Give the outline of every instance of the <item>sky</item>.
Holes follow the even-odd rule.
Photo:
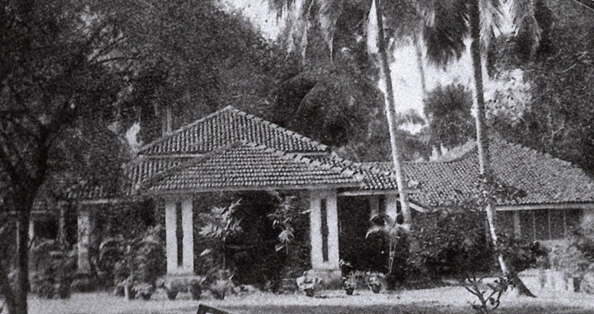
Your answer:
[[[421,74],[419,67],[416,48],[412,43],[398,44],[392,53],[393,61],[390,66],[397,111],[401,113],[413,111],[423,117],[423,101],[424,93],[421,82]],[[273,41],[278,38],[286,24],[287,20],[293,18],[304,0],[295,0],[295,9],[287,10],[279,18],[276,12],[270,9],[267,0],[217,0],[220,6],[228,12],[240,14],[254,25],[266,39]],[[443,86],[454,83],[458,83],[470,87],[472,83],[472,69],[470,55],[466,51],[458,61],[451,64],[447,69],[437,68],[424,61],[423,66],[425,73],[426,85],[428,92],[438,86]],[[498,89],[503,88],[504,82],[486,81],[485,88],[487,93],[486,100]],[[508,33],[513,32],[508,8],[504,7],[503,26],[500,33]],[[368,33],[377,32],[377,25],[372,22],[368,22]],[[421,126],[408,125],[403,127],[413,132],[420,130]],[[378,87],[385,92],[385,80],[379,80]],[[372,35],[367,37],[372,39],[368,46],[376,45]],[[515,73],[521,81],[523,73]],[[369,21],[373,21],[375,17],[371,15]],[[482,76],[488,78],[487,74]]]

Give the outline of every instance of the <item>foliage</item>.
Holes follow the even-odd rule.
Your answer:
[[[75,145],[96,133],[104,133],[100,137],[109,142],[114,138],[105,131],[104,117],[98,113],[115,102],[122,87],[125,58],[116,59],[112,58],[118,44],[107,24],[93,19],[87,14],[85,2],[66,1],[2,2],[0,9],[0,52],[3,56],[0,66],[0,178],[7,187],[3,209],[17,212],[16,220],[19,225],[17,236],[16,272],[16,284],[12,287],[4,286],[8,307],[11,313],[26,313],[26,295],[28,284],[28,251],[27,247],[29,218],[34,202],[40,199],[38,192],[44,188],[60,187],[60,177],[56,172],[65,171],[64,176],[76,180],[87,174],[93,178],[118,178],[120,162],[114,167],[112,162],[120,159],[119,148],[112,145],[99,148],[92,145]],[[8,284],[4,268],[0,273],[0,282]],[[91,116],[95,119],[84,119]]]
[[[76,268],[76,264],[75,259],[76,255],[76,251],[68,249],[65,245],[61,244],[55,240],[46,240],[33,246],[31,253],[31,263],[33,266],[33,271],[31,275],[31,291],[41,297],[50,299],[56,297],[62,299],[70,297],[70,286],[74,278],[74,272]]]
[[[430,143],[432,146],[450,148],[458,146],[467,142],[474,134],[474,126],[472,122],[471,110],[472,104],[472,96],[470,91],[462,85],[450,85],[443,87],[439,86],[428,94],[424,100],[424,111],[428,121],[428,126],[430,137]]]
[[[553,269],[562,271],[573,278],[582,278],[594,263],[594,229],[591,227],[576,229],[575,231],[569,240],[565,243],[558,244],[553,247],[549,255],[549,261]]]
[[[120,286],[137,287],[139,288],[134,291],[140,295],[146,292],[144,288],[148,285],[154,288],[157,278],[165,273],[165,268],[164,263],[165,259],[164,242],[161,237],[164,229],[159,225],[154,227],[150,227],[141,235],[131,239],[127,239],[122,235],[105,239],[101,244],[99,250],[98,267],[100,270],[109,272],[114,281],[116,287]]]
[[[294,225],[303,213],[299,212],[296,206],[296,196],[292,195],[290,196],[285,196],[280,203],[274,212],[270,213],[268,216],[272,221],[272,226],[280,230],[278,237],[279,243],[274,247],[278,251],[285,249],[288,254],[289,250],[289,245],[294,241],[295,235],[295,227]]]
[[[372,227],[368,231],[366,237],[375,234],[380,234],[388,240],[389,244],[388,274],[392,272],[396,255],[396,247],[403,237],[403,232],[405,231],[405,227],[398,222],[398,217],[393,217],[387,214],[379,213],[371,217]]]
[[[426,213],[418,216],[413,227],[412,236],[415,247],[409,261],[412,267],[427,273],[432,279],[445,275],[451,275],[462,276],[466,273],[472,273],[491,270],[493,262],[493,248],[489,245],[485,229],[485,213],[463,208],[453,208],[448,210],[442,210],[432,213]]]
[[[174,130],[225,105],[233,105],[261,116],[269,109],[267,104],[271,102],[270,87],[276,85],[294,71],[294,61],[281,47],[267,42],[237,16],[225,13],[217,7],[216,1],[148,1],[138,0],[128,1],[126,6],[122,6],[120,1],[92,1],[90,10],[112,21],[116,33],[121,34],[120,54],[134,56],[137,61],[133,69],[142,75],[138,83],[131,86],[122,102],[122,116],[126,125],[141,121],[140,135],[145,144],[160,135],[160,120],[168,107],[172,110]]]
[[[500,250],[507,261],[509,261],[510,265],[515,273],[518,273],[529,268],[539,267],[543,267],[547,266],[545,261],[548,259],[548,249],[544,247],[538,242],[525,243],[519,239],[506,234],[500,234],[499,237]]]
[[[486,314],[490,313],[499,307],[501,297],[508,288],[508,279],[501,277],[495,280],[494,283],[487,283],[488,290],[484,288],[483,278],[477,279],[476,276],[467,276],[465,281],[463,283],[464,288],[478,299],[480,303],[479,305],[472,303],[472,307],[478,314]]]
[[[203,256],[210,254],[214,255],[215,261],[216,261],[214,266],[218,264],[224,271],[228,267],[225,256],[227,243],[228,239],[242,231],[240,224],[241,220],[236,219],[234,215],[237,210],[241,200],[237,200],[226,207],[213,207],[210,212],[198,214],[203,224],[198,234],[203,237],[208,241],[208,248],[201,252],[200,255]]]
[[[519,120],[495,119],[493,125],[507,140],[527,146],[577,164],[588,172],[593,174],[594,168],[592,137],[594,133],[591,126],[594,119],[594,111],[591,105],[592,89],[584,87],[592,85],[594,64],[592,56],[592,28],[583,25],[591,25],[594,18],[589,10],[585,9],[575,1],[536,1],[538,22],[543,30],[542,39],[546,41],[531,58],[525,58],[525,49],[521,48],[522,44],[510,39],[503,39],[493,59],[497,61],[495,65],[496,72],[519,67],[524,71],[525,81],[529,83],[531,96],[526,105],[526,110]]]

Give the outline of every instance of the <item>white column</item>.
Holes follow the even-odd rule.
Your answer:
[[[375,195],[372,195],[368,198],[370,210],[370,218],[371,218],[379,214],[380,213],[379,206],[379,196]]]
[[[194,249],[193,226],[193,210],[192,197],[188,196],[183,199],[182,204],[182,219],[183,241],[183,257],[182,268],[185,273],[189,273],[193,274],[194,270]]]
[[[312,191],[310,194],[310,230],[311,252],[311,262],[313,270],[335,270],[339,269],[339,235],[336,190],[330,191]],[[322,233],[322,229],[324,222],[328,230],[326,243],[324,243],[324,238]],[[322,202],[325,202],[326,214],[326,221],[322,221]],[[327,244],[327,260],[324,260],[323,246]]]
[[[176,274],[178,271],[177,248],[176,227],[177,229],[176,218],[176,198],[166,198],[165,201],[165,217],[166,239],[166,248],[167,274]]]
[[[28,234],[29,234],[29,242],[30,242],[34,239],[35,235],[35,219],[33,215],[33,213],[30,218]]]
[[[77,215],[78,239],[77,248],[78,246],[78,273],[87,274],[91,272],[91,268],[89,256],[89,241],[91,221],[90,220],[90,214],[89,209],[82,206],[78,208]]]
[[[194,274],[194,250],[193,227],[193,205],[191,196],[185,196],[183,197],[173,197],[165,199],[165,217],[166,239],[167,274],[179,275]],[[178,260],[178,239],[177,237],[178,227],[181,227],[182,234],[181,241],[182,260]],[[181,206],[181,226],[178,226],[178,206]]]
[[[386,195],[385,196],[385,209],[381,209],[381,210],[385,210],[386,215],[391,217],[393,219],[397,219],[398,213],[398,196],[395,194],[388,194]]]
[[[312,191],[310,194],[310,237],[311,251],[310,255],[312,267],[314,269],[323,269],[323,264],[322,241],[320,204],[321,196],[318,192]]]
[[[339,224],[337,208],[337,202],[336,191],[334,190],[328,192],[325,197],[326,201],[327,218],[328,234],[328,254],[327,269],[339,269]]]
[[[513,214],[514,232],[515,237],[520,238],[521,238],[522,233],[521,229],[520,216],[520,211],[514,211]]]
[[[586,228],[590,226],[594,225],[594,210],[592,209],[583,209],[582,212],[581,225]]]

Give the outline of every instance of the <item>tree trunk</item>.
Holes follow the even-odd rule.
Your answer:
[[[420,76],[421,86],[422,90],[422,94],[425,95],[427,94],[426,79],[423,56],[422,47],[422,39],[420,34],[416,34],[413,39],[414,43],[417,61],[417,65]]]
[[[493,182],[493,178],[489,152],[489,139],[486,133],[484,90],[483,86],[481,46],[480,39],[480,13],[479,0],[471,0],[469,3],[469,16],[471,39],[471,46],[470,50],[474,75],[474,95],[473,99],[476,110],[475,121],[477,146],[479,161],[479,168],[483,185],[489,187]],[[486,210],[489,232],[494,248],[498,251],[498,224],[494,201],[490,195],[487,195],[487,201]],[[517,276],[516,272],[511,272],[501,252],[497,252],[497,259],[501,270],[505,276],[511,276],[518,289],[518,294],[523,295],[534,296],[526,287]]]
[[[13,289],[15,300],[15,314],[25,314],[28,312],[27,305],[27,295],[30,287],[28,278],[29,274],[28,270],[29,252],[29,231],[30,209],[32,206],[22,207],[17,208],[17,253],[16,276],[16,284]],[[24,201],[24,206],[28,206],[29,201]]]
[[[378,0],[375,4],[378,27],[378,41],[381,67],[386,83],[386,95],[387,99],[386,108],[386,114],[389,128],[392,157],[398,188],[399,197],[404,224],[407,230],[411,223],[411,215],[406,181],[402,169],[402,157],[397,140],[397,127],[395,123],[396,119],[396,106],[393,93],[393,88],[386,47],[383,26],[381,4],[380,0]]]

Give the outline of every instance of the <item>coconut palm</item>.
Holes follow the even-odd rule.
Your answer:
[[[410,1],[394,1],[376,5],[374,1],[326,0],[271,0],[271,5],[278,10],[280,17],[291,9],[297,12],[297,17],[293,16],[289,18],[289,25],[286,31],[292,35],[284,37],[290,39],[291,48],[306,58],[311,49],[321,49],[312,38],[312,33],[318,32],[329,55],[329,63],[334,63],[345,50],[343,44],[350,39],[360,43],[365,41],[353,39],[359,35],[364,37],[368,17],[375,18],[372,22],[377,23],[379,32],[377,42],[379,46],[380,68],[387,87],[385,109],[390,137],[392,159],[399,189],[401,206],[405,225],[409,225],[411,220],[406,183],[401,165],[401,149],[397,139],[397,117],[390,72],[385,30],[391,38],[400,38],[405,34],[410,35],[415,26],[421,25],[419,16]],[[397,16],[400,18],[386,19],[388,25],[384,27],[384,9],[389,12],[388,16]],[[341,27],[351,27],[359,24],[359,29],[342,29]],[[356,89],[348,88],[343,90],[350,92]],[[303,97],[304,101],[312,97]],[[370,56],[365,56],[368,61]],[[314,87],[310,90],[316,91]]]
[[[489,152],[489,138],[487,134],[483,80],[483,56],[496,29],[499,25],[500,2],[496,0],[453,0],[449,1],[425,1],[423,8],[428,23],[425,32],[425,36],[428,48],[428,55],[435,63],[444,64],[453,59],[460,57],[462,52],[465,48],[465,39],[470,36],[470,51],[474,76],[473,97],[475,111],[475,125],[480,174],[481,195],[485,195],[485,209],[487,216],[489,231],[493,245],[497,248],[499,244],[498,237],[498,226],[494,198],[490,194],[492,190],[493,178]],[[533,35],[534,43],[533,47],[537,47],[540,32],[534,18],[531,1],[516,0],[513,5],[515,20],[522,27],[529,29]],[[507,276],[513,276],[519,287],[519,291],[528,295],[533,296],[515,274],[511,273],[509,268],[501,253],[499,253],[497,259],[502,272]]]

